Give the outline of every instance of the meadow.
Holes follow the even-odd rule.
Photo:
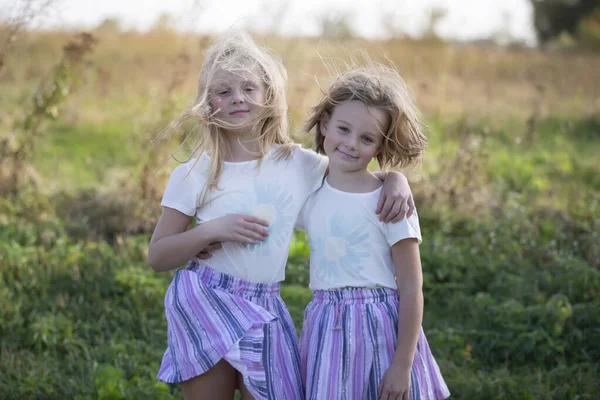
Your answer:
[[[410,40],[366,41],[357,39],[341,41],[256,36],[256,41],[274,48],[288,68],[290,121],[294,138],[310,147],[310,139],[299,130],[305,114],[331,76],[323,61],[340,66],[362,48],[378,59],[386,56],[393,61],[411,89],[429,127],[429,147],[421,167],[403,171],[409,178],[421,220],[425,303],[424,330],[454,399],[595,399],[600,389],[600,55],[572,52],[542,52],[529,49]],[[160,211],[160,199],[169,173],[176,164],[169,154],[185,157],[185,149],[177,151],[183,136],[153,146],[151,140],[194,99],[198,68],[211,38],[158,29],[145,33],[99,29],[89,37],[78,37],[72,32],[26,32],[7,55],[0,79],[0,399],[181,399],[180,389],[154,380],[167,340],[162,299],[173,273],[154,273],[145,260],[148,240]],[[292,242],[283,294],[299,331],[311,292],[307,289],[308,245],[299,231]]]

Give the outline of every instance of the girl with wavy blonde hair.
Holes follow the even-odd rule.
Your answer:
[[[327,167],[327,159],[293,143],[288,134],[286,92],[286,72],[280,60],[268,50],[258,46],[246,34],[228,33],[221,37],[207,50],[198,81],[198,94],[193,106],[162,133],[165,138],[187,121],[194,121],[196,130],[186,140],[195,139],[192,156],[172,172],[161,203],[163,211],[151,239],[148,251],[149,262],[155,271],[167,271],[188,264],[176,272],[165,296],[165,308],[168,326],[168,343],[158,375],[159,381],[181,383],[185,399],[232,399],[237,386],[245,399],[302,399],[304,395],[301,379],[297,336],[292,320],[279,294],[279,286],[284,274],[295,221],[306,199],[321,186]],[[405,203],[410,194],[405,178],[397,173],[385,182],[391,182],[384,207],[392,211],[382,216],[389,220],[398,217],[397,203]],[[189,228],[192,217],[197,224]]]
[[[427,144],[417,110],[400,75],[392,68],[371,62],[366,68],[355,68],[340,75],[312,111],[306,126],[307,133],[314,128],[316,151],[329,157],[329,171],[323,186],[309,198],[299,217],[298,226],[307,232],[310,245],[310,286],[314,296],[306,309],[300,345],[303,380],[306,386],[306,400],[346,398],[371,400],[390,399],[415,400],[419,399],[440,400],[450,395],[421,327],[423,310],[422,275],[419,251],[421,235],[417,213],[412,213],[396,224],[385,224],[375,218],[374,211],[381,193],[381,181],[369,171],[369,164],[375,158],[383,169],[418,164]]]

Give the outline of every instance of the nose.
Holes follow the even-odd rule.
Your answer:
[[[357,137],[354,136],[356,135],[348,135],[346,139],[345,144],[348,149],[355,150],[357,146]]]
[[[244,102],[245,101],[243,92],[238,90],[234,90],[232,94],[232,103],[235,104],[239,104]]]

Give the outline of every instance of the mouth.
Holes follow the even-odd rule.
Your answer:
[[[237,110],[229,113],[229,115],[244,115],[250,112],[248,111],[250,110]]]
[[[335,150],[344,158],[350,160],[356,160],[359,158],[354,156],[353,156],[343,151],[338,148],[338,149]]]

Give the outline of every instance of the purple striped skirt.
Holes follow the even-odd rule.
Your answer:
[[[306,399],[377,399],[379,385],[394,356],[397,341],[398,311],[399,300],[397,291],[385,288],[375,289],[346,289],[326,291],[320,290],[313,292],[313,298],[306,309],[300,344],[302,372],[306,391]],[[412,367],[410,400],[429,399],[446,399],[450,394],[436,362],[433,357],[422,329],[421,330]]]
[[[168,345],[157,378],[162,381],[170,383],[182,382],[202,374],[224,359],[242,373],[246,387],[256,399],[302,399],[304,394],[301,380],[298,343],[296,332],[292,320],[279,294],[279,284],[268,284],[252,283],[218,272],[192,262],[187,268],[178,270],[165,296],[165,307],[168,326]]]

